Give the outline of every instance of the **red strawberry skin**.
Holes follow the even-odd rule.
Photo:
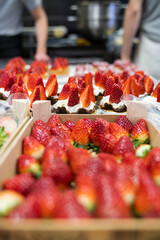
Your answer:
[[[40,218],[40,214],[38,209],[37,200],[36,196],[35,196],[31,195],[33,196],[28,196],[22,204],[17,207],[9,214],[9,218],[12,219],[20,220],[21,219],[29,219]]]
[[[4,189],[13,190],[18,192],[25,196],[27,196],[31,190],[34,183],[35,183],[35,179],[33,178],[32,174],[28,173],[23,173],[25,174],[20,174],[6,180],[3,185]]]
[[[55,214],[55,218],[72,219],[77,219],[90,218],[90,216],[88,212],[82,207],[78,201],[73,191],[69,191],[69,190],[65,192],[64,192],[59,201],[57,204]]]
[[[58,101],[59,100],[64,100],[68,98],[69,96],[70,90],[70,86],[68,83],[64,85],[60,94],[59,95]]]
[[[157,102],[160,102],[160,87],[158,87],[157,90]]]
[[[135,205],[134,205],[136,210],[140,216],[152,218],[160,217],[160,190],[154,183],[151,177],[148,173],[144,172],[142,172],[140,176],[140,184],[136,194]]]
[[[55,211],[55,207],[57,202],[59,198],[59,192],[54,182],[51,178],[47,177],[41,177],[34,185],[31,194],[32,195],[36,196],[38,209],[41,217],[45,218],[49,218],[54,217]]]
[[[105,120],[100,118],[96,118],[94,122],[93,121],[90,135],[90,139],[94,145],[99,146],[100,144],[100,139],[104,134],[109,132],[109,127],[110,123]]]
[[[76,195],[79,202],[83,205],[85,209],[91,212],[93,212],[96,206],[97,200],[97,196],[96,185],[94,181],[88,176],[81,175],[81,176],[76,179]]]
[[[55,151],[47,147],[43,155],[42,160],[42,168],[43,176],[46,177],[51,177],[56,183],[57,184],[62,184],[66,185],[70,183],[72,179],[72,174],[70,169],[66,163],[58,156],[57,155]]]
[[[71,120],[67,120],[64,124],[67,128],[68,127],[71,132],[72,132],[75,125]]]
[[[79,144],[84,145],[88,145],[90,140],[89,138],[89,134],[88,127],[87,128],[86,124],[83,119],[80,119],[75,125],[74,127],[71,135],[74,141],[75,141]]]
[[[123,93],[121,89],[118,84],[114,84],[112,90],[111,95],[110,93],[109,103],[119,103],[120,102],[120,98],[123,94]]]
[[[140,119],[134,126],[131,133],[131,137],[132,139],[137,141],[138,144],[148,143],[149,139],[149,134],[147,125],[145,120],[144,119]]]
[[[105,133],[103,136],[103,137],[100,138],[100,149],[102,152],[111,153],[112,153],[112,152],[117,141],[118,140],[114,137],[116,136],[114,136],[109,133]]]
[[[38,126],[46,130],[47,130],[47,131],[50,135],[50,128],[47,123],[46,123],[41,120],[37,120],[34,122],[34,126]]]
[[[23,154],[32,156],[33,157],[39,159],[42,157],[44,150],[44,146],[37,141],[36,139],[31,136],[26,136],[25,138],[24,136],[23,143]]]
[[[156,147],[153,147],[147,155],[144,160],[147,165],[152,176],[155,182],[159,187],[160,185],[160,148]]]
[[[54,126],[49,129],[51,129],[51,133],[53,136],[57,136],[61,138],[67,139],[71,139],[70,132],[70,130],[66,127],[63,125],[65,128],[66,131],[67,129],[67,132],[60,128],[60,126]],[[68,133],[69,131],[69,135]]]
[[[114,83],[114,82],[111,76],[110,76],[106,79],[105,86],[105,96],[107,96],[111,94]]]
[[[32,130],[31,136],[38,140],[39,142],[45,146],[49,139],[50,134],[48,133],[47,129],[42,128],[44,127],[38,126],[34,126]]]
[[[147,171],[146,164],[145,164],[143,159],[138,159],[140,158],[135,157],[135,155],[131,153],[127,153],[123,155],[123,158],[122,163],[125,163],[126,165],[127,173],[130,179],[133,183],[136,188],[139,186],[141,173]]]
[[[98,197],[98,202],[96,210],[96,216],[102,218],[126,218],[130,217],[129,209],[121,197],[120,193],[119,193],[114,184],[112,178],[103,174],[98,177],[98,187],[97,191]]]
[[[77,105],[79,102],[78,87],[73,87],[70,91],[68,102],[68,106],[72,107],[73,106]]]
[[[48,126],[53,127],[51,126],[56,126],[59,125],[57,126],[61,125],[61,123],[58,115],[54,114],[50,117],[50,118],[47,123]]]
[[[35,158],[34,158],[31,156],[22,154],[19,158],[18,160],[17,167],[19,173],[25,173],[29,172],[33,174],[36,178],[37,177],[41,176],[41,167],[39,161]]]
[[[128,136],[128,131],[127,131],[122,127],[116,123],[112,122],[111,124],[110,122],[109,129],[110,134],[111,134],[116,137],[117,141],[118,140],[123,136]]]
[[[147,76],[144,80],[145,90],[148,95],[152,93],[154,87],[154,83],[152,79],[148,77]]]
[[[104,169],[108,176],[114,177],[116,176],[117,168],[118,167],[119,167],[116,161],[116,159],[113,155],[106,153],[99,153],[98,156],[98,158],[102,161]]]
[[[126,116],[122,115],[120,116],[119,116],[116,122],[118,124],[122,127],[129,132],[131,132],[133,128],[133,125]]]
[[[117,156],[122,156],[126,153],[133,153],[134,155],[135,151],[135,150],[132,142],[128,136],[122,136],[115,145],[113,150],[113,154]]]
[[[80,171],[81,168],[86,165],[86,164],[90,158],[91,157],[89,152],[85,149],[81,148],[77,148],[74,147],[70,148],[67,152],[68,157],[73,173],[76,174]]]

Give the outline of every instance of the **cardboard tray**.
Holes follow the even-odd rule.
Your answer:
[[[90,240],[94,239],[101,240],[136,240],[147,240],[151,239],[158,240],[160,239],[160,220],[156,219],[114,219],[116,220],[108,219],[78,220],[46,220],[42,219],[38,220],[29,220],[13,221],[5,219],[0,219],[0,240],[5,239],[18,240],[16,239],[31,240],[29,239],[35,240],[39,239],[48,240],[52,239],[59,240],[74,240],[72,239],[81,240]],[[22,147],[22,140],[25,136],[30,135],[34,120],[33,121],[33,117],[26,125],[22,130],[15,140],[11,143],[5,156],[1,161],[0,166],[0,184],[2,185],[3,181],[9,177],[14,176],[16,169],[16,165],[17,159],[21,153]],[[84,117],[88,117],[93,120],[97,117],[103,118],[110,122],[112,122],[116,120],[118,116],[114,115],[59,115],[60,119],[63,123],[69,119],[75,122]],[[148,122],[148,126],[150,134],[151,144],[154,146],[160,146],[160,132]]]

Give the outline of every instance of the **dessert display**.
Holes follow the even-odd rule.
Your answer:
[[[93,76],[95,72],[94,70],[94,66],[93,68],[92,64],[77,64],[76,67],[75,71],[75,75],[77,78],[80,77],[84,77],[86,73],[89,73],[90,72]]]
[[[84,88],[82,88],[82,82],[79,81],[77,85],[75,77],[69,77],[68,82],[63,86],[62,90],[59,95],[58,100],[53,106],[53,110],[57,113],[83,113],[90,114],[88,113],[93,113],[95,110],[95,98],[93,92],[93,88],[90,82],[88,82],[82,79],[82,81],[84,81]]]
[[[0,99],[6,100],[11,94],[20,93],[19,98],[25,95],[30,98],[30,108],[32,105],[33,101],[40,100],[50,100],[54,110],[57,113],[95,113],[95,110],[100,109],[101,113],[110,112],[112,111],[117,113],[126,111],[126,107],[122,101],[121,102],[122,95],[133,95],[140,98],[144,101],[143,97],[147,97],[147,101],[156,102],[158,85],[154,90],[154,83],[152,79],[142,71],[139,71],[134,64],[125,61],[117,60],[112,64],[105,62],[93,62],[93,64],[80,64],[76,65],[75,74],[74,76],[66,76],[66,82],[63,78],[63,85],[60,78],[57,80],[56,74],[66,74],[68,67],[67,59],[61,57],[55,59],[52,66],[51,71],[52,74],[46,79],[48,72],[48,68],[47,64],[41,61],[33,61],[31,64],[29,69],[21,74],[23,79],[20,79],[16,72],[9,71],[3,68],[0,72]],[[23,60],[16,58],[9,61],[7,69],[16,61],[20,62],[22,67],[24,65]],[[76,88],[71,92],[73,85]],[[73,98],[72,95],[75,97],[74,101],[69,99]],[[91,86],[86,89],[89,84]],[[149,96],[153,93],[153,97]]]
[[[17,220],[27,218],[53,218],[60,219],[103,218],[156,218],[160,218],[160,195],[159,166],[158,159],[160,155],[160,148],[156,147],[151,147],[149,137],[148,127],[144,119],[140,119],[133,125],[126,116],[119,116],[116,122],[109,122],[97,116],[93,122],[90,118],[81,118],[75,123],[68,119],[63,125],[58,116],[54,113],[46,124],[40,120],[36,120],[32,129],[31,136],[24,136],[22,144],[22,153],[17,160],[17,174],[7,179],[3,183],[3,189],[0,193],[0,216]]]
[[[68,75],[69,66],[68,63],[67,59],[63,57],[58,57],[60,58],[55,58],[52,65],[51,69],[51,73],[55,74],[56,75]]]
[[[142,97],[146,95],[150,95],[153,92],[154,84],[153,80],[148,76],[145,75],[143,71],[138,71],[133,75],[126,78],[128,79],[122,78],[122,76],[118,74],[115,74],[117,75],[112,74],[106,78],[102,77],[104,76],[99,72],[98,71],[99,79],[106,79],[105,80],[105,85],[104,83],[105,90],[104,95],[105,95],[100,102],[100,107],[106,109],[112,109],[117,112],[122,112],[126,110],[126,109],[125,105],[121,102],[121,97],[123,94],[126,95],[130,94],[137,97]]]

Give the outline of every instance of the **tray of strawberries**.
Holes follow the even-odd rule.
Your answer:
[[[129,63],[118,60],[111,64],[104,62],[96,62],[89,64],[69,65],[67,59],[61,57],[55,59],[51,68],[45,63],[40,61],[33,61],[30,66],[26,70],[26,63],[20,58],[15,58],[10,60],[5,69],[1,70],[0,75],[0,98],[5,100],[13,94],[22,94],[30,99],[30,106],[32,109],[32,103],[37,100],[45,100],[47,99],[51,101],[53,112],[60,114],[66,113],[67,114],[99,114],[126,113],[126,106],[121,99],[123,95],[133,95],[144,102],[146,98],[153,103],[160,100],[157,96],[157,90],[159,91],[158,84],[154,90],[154,80],[142,71],[139,71],[134,64]]]
[[[71,239],[75,239],[75,235],[79,236],[83,233],[85,239],[95,233],[95,235],[100,234],[99,239],[103,239],[110,236],[110,239],[115,239],[115,234],[121,231],[119,239],[123,239],[124,235],[131,239],[135,239],[135,234],[130,233],[136,232],[137,236],[143,236],[147,232],[148,236],[160,236],[159,224],[160,210],[160,196],[159,165],[158,161],[160,154],[160,148],[158,138],[160,141],[160,134],[158,130],[148,122],[140,118],[134,125],[126,116],[106,115],[59,115],[53,114],[46,123],[39,119],[33,123],[33,118],[28,122],[16,140],[12,144],[8,150],[7,156],[2,160],[0,168],[0,180],[2,189],[0,193],[0,214],[4,219],[0,219],[0,233],[10,234],[14,238],[14,230],[19,237],[22,231],[26,232],[35,239],[35,233],[40,232],[45,240],[46,236],[59,237],[62,233],[63,239],[68,239],[64,236],[67,231]],[[157,143],[153,145],[153,139],[157,137]],[[53,220],[40,220],[39,218],[45,219],[49,218]],[[31,219],[25,222],[24,219]]]

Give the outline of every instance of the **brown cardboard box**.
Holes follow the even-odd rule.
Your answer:
[[[81,240],[130,240],[147,240],[151,239],[158,240],[160,239],[160,220],[156,219],[134,219],[118,220],[104,219],[82,220],[47,220],[39,219],[41,220],[22,220],[18,222],[14,222],[6,219],[0,219],[0,240],[4,239],[19,240],[21,239],[26,240],[52,240],[74,240],[72,239]],[[9,147],[7,152],[5,156],[1,161],[0,170],[0,181],[1,185],[5,179],[14,175],[16,168],[16,162],[18,157],[21,153],[22,147],[22,138],[30,134],[33,124],[33,119],[31,119],[26,125],[16,139],[12,143]],[[100,117],[112,122],[116,120],[118,116],[116,115],[59,115],[60,119],[64,123],[68,119],[72,120],[73,122],[77,122],[80,118],[87,117],[91,118],[93,121],[96,117]],[[151,144],[154,146],[160,146],[160,133],[155,127],[148,123],[149,131],[150,132]]]

